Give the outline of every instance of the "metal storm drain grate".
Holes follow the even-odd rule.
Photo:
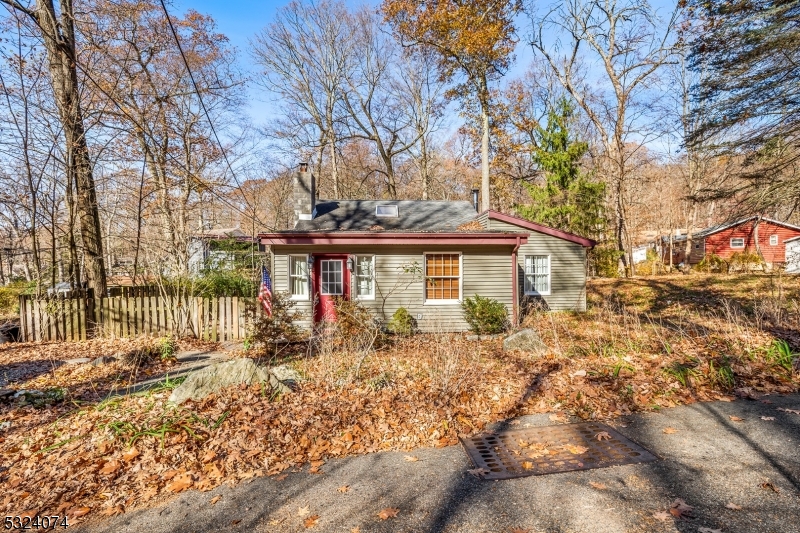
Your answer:
[[[580,423],[511,430],[461,439],[462,444],[480,476],[485,479],[503,479],[639,463],[657,460],[656,456],[623,436],[607,425],[598,423]]]

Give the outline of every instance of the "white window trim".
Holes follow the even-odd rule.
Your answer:
[[[779,243],[779,238],[777,234],[772,234],[774,235],[770,235],[769,241],[769,245],[772,246],[777,246]],[[773,241],[774,239],[774,243]]]
[[[375,300],[376,296],[376,284],[375,280],[376,276],[375,269],[376,271],[375,255],[365,254],[354,254],[355,262],[355,271],[351,279],[355,277],[355,282],[354,286],[355,298],[359,300]],[[358,293],[358,283],[359,279],[358,272],[358,257],[370,257],[372,262],[371,289],[371,296],[360,296]]]
[[[746,241],[745,243],[745,238],[739,237],[737,238],[731,238],[730,241],[730,248],[733,249],[744,249],[745,247]],[[741,246],[736,246],[733,244],[734,240],[741,240],[742,242]]]
[[[432,251],[423,253],[423,278],[422,283],[423,301],[423,305],[459,305],[463,300],[463,279],[464,275],[463,264],[463,254],[459,251]],[[427,255],[448,255],[459,254],[459,298],[446,300],[442,299],[427,299]]]
[[[538,296],[547,296],[552,294],[552,261],[551,254],[525,254],[523,257],[523,287],[525,295]],[[540,292],[534,290],[530,291],[524,288],[527,284],[527,273],[525,269],[528,257],[541,257],[545,255],[548,259],[547,264],[548,288],[547,292]]]
[[[300,301],[308,301],[310,298],[311,290],[308,263],[308,254],[288,254],[287,259],[288,287],[291,300]],[[293,287],[292,262],[292,258],[302,258],[306,266],[306,295],[296,295],[292,293]]]
[[[346,260],[340,259],[326,259],[322,258],[320,261],[320,281],[319,294],[322,296],[345,296],[345,282]],[[322,287],[323,283],[322,278],[322,264],[325,262],[338,262],[341,267],[341,273],[342,277],[341,281],[342,287],[342,293],[326,293],[322,292]]]

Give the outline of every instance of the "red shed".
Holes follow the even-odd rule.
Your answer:
[[[758,246],[765,262],[769,265],[786,262],[786,241],[800,237],[800,227],[784,222],[764,217],[757,223],[758,217],[754,216],[749,218],[709,228],[695,234],[692,238],[692,249],[689,259],[690,264],[697,264],[707,255],[713,254],[727,260],[735,253],[740,252],[757,253],[756,239],[757,234]],[[685,241],[685,235],[681,240]]]

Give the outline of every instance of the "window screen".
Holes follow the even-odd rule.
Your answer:
[[[290,256],[290,263],[289,268],[291,297],[298,298],[308,297],[308,269],[307,256]]]
[[[460,265],[460,254],[425,254],[425,261],[426,293],[426,300],[458,300],[460,297],[460,280],[461,276]]]
[[[368,299],[374,298],[374,261],[373,256],[356,256],[356,297]]]
[[[525,256],[525,285],[524,289],[526,294],[550,294],[550,257],[546,255],[540,256]]]

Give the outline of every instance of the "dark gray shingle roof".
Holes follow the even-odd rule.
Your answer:
[[[333,200],[316,203],[316,216],[311,220],[300,220],[292,231],[368,231],[374,226],[380,226],[387,231],[409,231],[442,232],[456,231],[459,226],[474,220],[477,214],[471,203],[466,201],[383,201],[361,200]],[[376,216],[376,207],[380,205],[398,205],[398,218]]]

